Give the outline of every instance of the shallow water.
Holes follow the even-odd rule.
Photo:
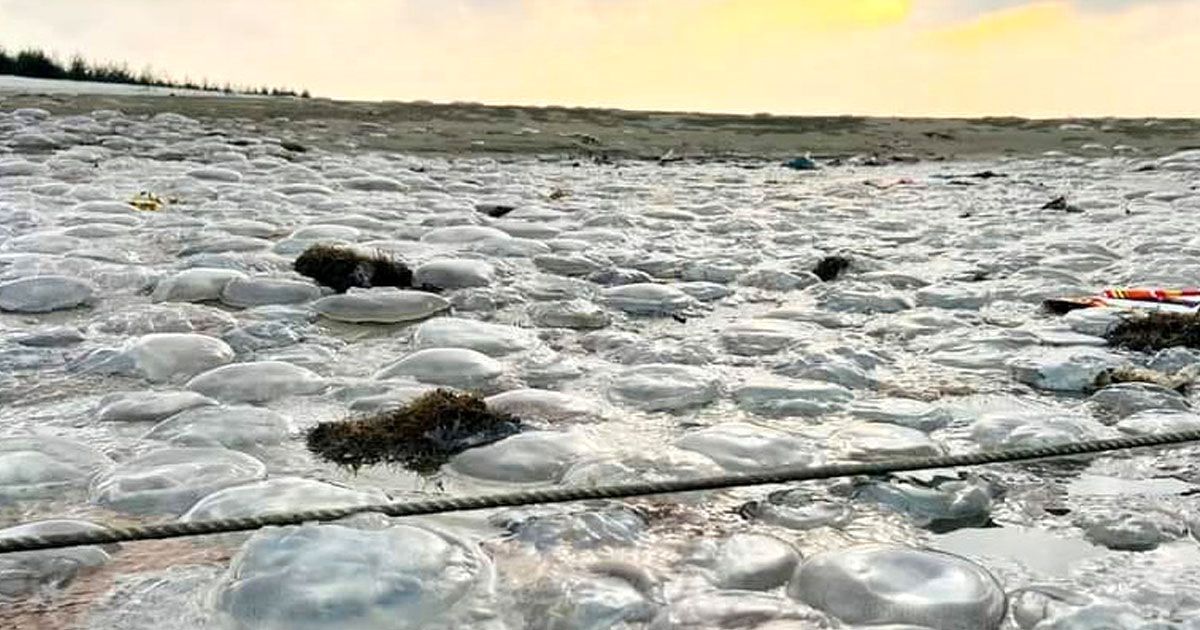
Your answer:
[[[555,159],[436,158],[288,150],[247,123],[101,112],[64,118],[27,110],[0,113],[0,300],[10,312],[0,313],[0,528],[53,517],[121,524],[179,519],[195,504],[230,514],[251,513],[269,497],[272,508],[333,502],[694,476],[789,463],[875,459],[1099,437],[1190,419],[1191,399],[1156,390],[1119,388],[1091,397],[1098,372],[1121,364],[1184,366],[1200,357],[1131,354],[1105,348],[1094,319],[1046,316],[1039,301],[1124,284],[1192,285],[1197,275],[1200,156],[1023,159],[836,168],[801,174],[768,164],[578,165]],[[481,627],[754,627],[788,619],[818,627],[844,611],[800,584],[804,568],[862,586],[854,558],[881,558],[878,623],[957,619],[1016,628],[991,616],[999,593],[1048,583],[1071,594],[1044,622],[1107,603],[1130,606],[1136,618],[1182,622],[1200,614],[1192,536],[1196,448],[1074,462],[902,475],[898,477],[411,519],[406,529],[381,517],[360,517],[338,528],[288,530],[170,543],[152,553],[127,544],[100,567],[65,573],[52,562],[9,568],[21,587],[0,612],[29,627],[249,627],[386,627],[384,618]],[[304,449],[303,432],[318,422],[404,400],[434,385],[467,387],[491,395],[526,388],[558,392],[497,399],[530,416],[534,430],[461,454],[430,479],[391,466],[348,471],[317,460]],[[439,304],[395,299],[383,307],[393,324],[363,324],[355,305],[324,308],[321,289],[289,270],[296,255],[314,241],[352,243],[392,252],[447,287],[450,316],[498,326],[419,321],[447,315]],[[871,544],[949,550],[973,561],[966,569],[937,555],[850,554]],[[975,589],[967,593],[934,588],[904,597],[913,570]],[[852,260],[843,277],[822,283],[810,270],[831,253]],[[144,189],[169,201],[159,212],[139,212],[122,203]],[[270,480],[289,477],[328,482],[320,491],[280,493]],[[429,550],[404,561],[363,550],[389,545]],[[1069,194],[1082,215],[1037,209],[1058,194]],[[493,220],[476,205],[515,205],[509,215]],[[968,177],[985,169],[1009,175],[995,180]]]

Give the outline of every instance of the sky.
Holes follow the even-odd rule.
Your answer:
[[[66,57],[76,52],[97,61],[120,60],[175,77],[310,89],[315,95],[346,99],[455,101],[745,113],[937,116],[1200,116],[1200,0],[0,0],[0,45],[10,50],[34,45]]]

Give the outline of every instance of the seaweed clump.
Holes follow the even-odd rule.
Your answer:
[[[1114,326],[1106,333],[1105,337],[1109,344],[1132,350],[1145,351],[1154,351],[1174,347],[1200,348],[1200,316],[1188,313],[1149,313],[1143,316],[1126,318]]]
[[[328,461],[357,470],[362,466],[383,463],[395,463],[423,474],[432,473],[460,452],[496,441],[521,431],[521,421],[514,416],[489,410],[480,396],[438,389],[420,396],[403,407],[349,420],[319,423],[307,433],[306,444],[309,450]]]
[[[824,282],[829,282],[836,279],[851,266],[851,260],[846,257],[838,255],[833,255],[822,258],[813,269],[813,273],[817,276]]]
[[[293,267],[296,272],[340,293],[344,293],[353,287],[364,288],[385,287],[411,288],[414,274],[404,263],[381,252],[362,252],[351,248],[320,244],[309,246],[297,259]]]
[[[1194,370],[1185,369],[1176,374],[1168,374],[1155,370],[1134,366],[1123,366],[1101,372],[1096,378],[1093,384],[1094,389],[1101,389],[1110,385],[1126,383],[1143,383],[1155,385],[1169,389],[1185,395],[1189,392],[1195,374]]]

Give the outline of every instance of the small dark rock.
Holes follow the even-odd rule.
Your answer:
[[[1072,311],[1096,306],[1090,300],[1084,299],[1054,298],[1043,301],[1043,309],[1052,314],[1059,315],[1063,315]]]
[[[1044,204],[1041,209],[1046,210],[1060,210],[1069,213],[1083,213],[1083,209],[1068,202],[1066,196],[1060,196]]]
[[[1047,210],[1067,210],[1068,206],[1067,200],[1065,196],[1059,196],[1044,204],[1040,209]]]
[[[811,271],[816,275],[824,282],[829,282],[836,279],[851,266],[851,260],[843,256],[837,255],[823,257]]]
[[[307,147],[297,143],[288,141],[284,141],[280,143],[280,147],[288,151],[299,153],[304,153],[308,151]]]
[[[476,205],[476,210],[492,218],[500,218],[514,211],[517,207],[509,205],[492,203],[482,203]]]
[[[986,170],[980,172],[974,173],[969,176],[970,178],[985,179],[1000,178],[1009,177],[1005,174],[999,173],[991,170]]]

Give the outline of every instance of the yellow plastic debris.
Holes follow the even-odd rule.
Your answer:
[[[173,198],[163,198],[153,193],[145,191],[141,191],[128,202],[135,210],[156,212],[162,210],[166,205],[178,201]]]

